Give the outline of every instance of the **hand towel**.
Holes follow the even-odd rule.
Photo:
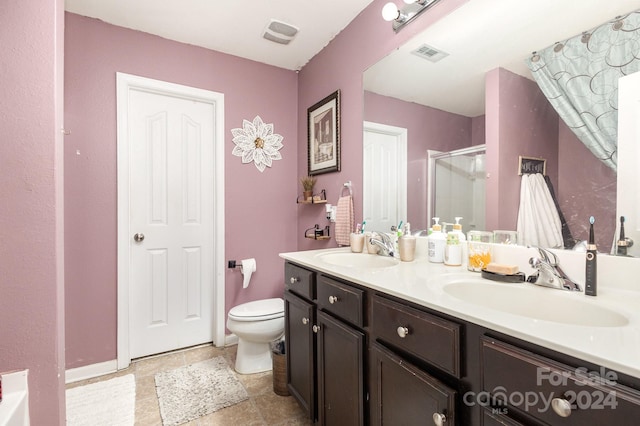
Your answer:
[[[350,245],[350,233],[352,232],[354,225],[354,216],[353,201],[351,195],[341,196],[337,202],[335,229],[336,241],[339,246],[346,246]]]

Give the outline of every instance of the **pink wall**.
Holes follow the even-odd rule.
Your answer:
[[[66,14],[65,75],[65,124],[71,133],[65,140],[66,306],[66,325],[67,369],[116,359],[116,208],[116,71],[221,92],[225,97],[225,259],[256,258],[258,268],[248,289],[242,290],[240,272],[226,269],[225,286],[227,312],[233,305],[260,298],[281,296],[283,291],[283,267],[277,253],[296,250],[296,205],[298,144],[296,99],[298,89],[297,76],[294,72],[107,24],[73,14]],[[241,164],[240,158],[232,155],[231,128],[242,127],[242,119],[252,120],[258,114],[266,123],[274,123],[275,132],[283,136],[282,160],[275,161],[273,167],[260,173],[253,164]]]
[[[486,121],[487,171],[490,176],[487,181],[487,193],[486,228],[492,230],[498,229],[515,230],[519,203],[520,181],[518,174],[518,159],[520,155],[547,159],[547,174],[556,188],[558,183],[558,116],[540,90],[535,82],[519,76],[504,69],[498,68],[487,73],[486,83]]]
[[[380,15],[382,7],[389,0],[375,0],[354,19],[347,28],[343,31],[302,69],[299,75],[298,110],[298,141],[299,145],[298,174],[302,176],[307,173],[307,129],[306,120],[308,108],[337,89],[341,89],[341,114],[342,172],[323,174],[318,177],[317,187],[326,189],[329,201],[335,204],[339,196],[343,183],[350,180],[353,184],[355,218],[362,218],[362,145],[363,97],[362,74],[364,70],[437,20],[469,0],[450,0],[439,3],[397,33],[393,31],[390,23],[383,20]],[[316,223],[323,225],[327,224],[323,209],[312,206],[304,206],[299,209],[298,228],[298,249],[303,250],[335,246],[335,240],[324,242],[305,239],[303,235],[304,230]]]
[[[427,150],[448,151],[467,147],[472,145],[472,119],[467,117],[377,94],[370,92],[364,92],[364,119],[368,121],[400,127],[408,129],[407,154],[408,163],[407,174],[407,211],[408,217],[404,219],[410,222],[413,230],[427,229],[430,225],[427,215]]]
[[[559,157],[558,184],[556,189],[561,209],[569,226],[574,239],[583,240],[588,239],[589,217],[593,215],[596,219],[595,230],[596,243],[600,251],[609,252],[614,237],[616,226],[616,213],[617,177],[615,172],[594,156],[564,123],[560,120],[559,131]]]
[[[0,77],[3,95],[0,99],[0,119],[3,142],[0,146],[0,219],[0,325],[2,340],[0,347],[0,372],[29,369],[30,413],[32,424],[64,424],[64,334],[62,192],[62,133],[58,130],[62,127],[63,1],[33,2],[11,0],[4,2],[0,16]]]

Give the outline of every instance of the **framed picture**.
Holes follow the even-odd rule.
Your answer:
[[[337,90],[308,109],[308,176],[331,172],[340,171],[340,91]]]

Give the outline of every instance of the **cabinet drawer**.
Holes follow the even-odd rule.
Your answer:
[[[640,392],[616,383],[616,372],[606,370],[591,372],[585,367],[565,365],[540,355],[484,336],[481,341],[482,345],[482,378],[483,390],[491,393],[494,403],[503,404],[511,411],[511,406],[549,425],[586,425],[591,424],[636,425],[640,416]]]
[[[285,289],[297,294],[309,300],[313,300],[315,297],[315,274],[314,272],[292,264],[287,262],[285,265]]]
[[[325,276],[321,275],[318,277],[317,290],[317,303],[320,308],[337,316],[359,327],[363,327],[363,299],[364,301],[363,291],[347,284],[342,283]]]
[[[374,295],[372,314],[372,333],[374,337],[406,351],[456,377],[460,378],[460,325],[443,319],[427,313]]]

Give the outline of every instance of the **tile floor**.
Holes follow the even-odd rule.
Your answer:
[[[283,397],[274,393],[271,372],[248,375],[236,374],[250,396],[248,400],[184,424],[188,426],[199,426],[220,425],[231,426],[240,425],[245,426],[288,425],[311,425],[296,401],[291,396]],[[210,345],[197,347],[133,361],[129,368],[107,375],[66,385],[70,388],[100,381],[128,374],[134,374],[136,382],[136,403],[135,426],[162,426],[154,378],[156,373],[185,366],[217,356],[224,356],[232,367],[235,360],[236,346],[224,348],[216,348]]]

